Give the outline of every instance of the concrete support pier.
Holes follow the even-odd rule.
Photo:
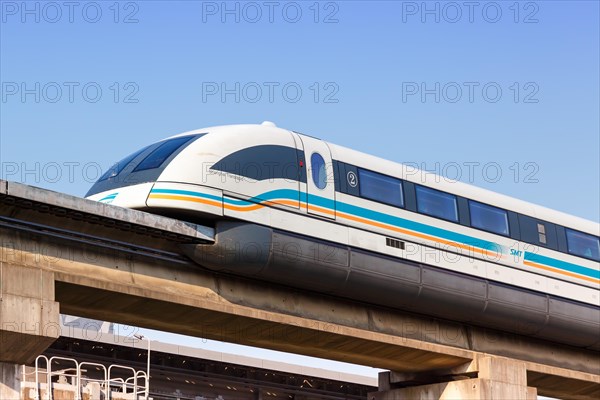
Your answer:
[[[2,261],[0,261],[0,362],[20,364],[26,364],[30,363],[60,336],[59,303],[55,301],[54,277],[52,272],[38,268],[5,262],[7,254],[2,254]]]
[[[501,357],[487,356],[482,356],[462,366],[449,370],[437,370],[415,374],[407,373],[384,372],[379,375],[379,392],[369,394],[368,400],[437,400],[472,399],[503,400],[507,399],[516,400],[537,400],[537,388],[527,387],[527,376],[526,363]]]
[[[21,385],[21,366],[16,364],[0,362],[0,399],[5,400],[18,400],[22,397],[20,395]]]

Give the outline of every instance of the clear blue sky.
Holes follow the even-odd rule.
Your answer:
[[[596,221],[600,218],[599,1],[476,2],[470,7],[461,2],[342,1],[336,2],[237,2],[159,1],[111,2],[77,2],[71,7],[61,3],[1,1],[1,177],[82,196],[99,170],[146,144],[179,132],[212,125],[274,121],[279,125],[399,162],[412,163],[495,191]]]
[[[120,2],[118,8],[111,2],[75,2],[74,7],[58,3],[1,1],[1,177],[83,196],[98,171],[149,142],[186,130],[220,124],[274,121],[279,125],[400,162],[408,162],[461,179],[509,195],[597,221],[600,216],[599,201],[599,14],[598,1],[478,2],[471,8],[460,2],[378,2],[355,1],[315,2],[235,2],[165,1]]]

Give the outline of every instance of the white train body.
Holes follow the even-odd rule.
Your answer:
[[[219,251],[238,251],[238,257],[229,262],[203,246],[189,250],[189,255],[205,267],[375,303],[453,319],[454,308],[466,307],[463,317],[458,311],[455,318],[474,324],[534,335],[573,345],[599,349],[600,341],[594,334],[600,327],[600,271],[598,259],[598,224],[459,182],[449,182],[439,177],[268,124],[213,127],[182,134],[150,146],[110,170],[88,193],[89,199],[180,217],[215,221]],[[270,253],[269,259],[248,260],[263,229],[269,229],[268,246],[260,242],[257,248]],[[511,321],[511,309],[523,314],[525,322]],[[284,263],[290,274],[281,273]],[[251,227],[237,229],[241,222]],[[469,320],[466,314],[480,315]]]

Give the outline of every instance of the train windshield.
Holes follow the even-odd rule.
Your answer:
[[[181,136],[159,142],[143,148],[126,157],[108,169],[92,187],[86,195],[86,197],[109,190],[141,183],[155,181],[170,162],[181,151],[195,140],[205,135],[206,133],[200,134]]]
[[[154,150],[147,156],[137,165],[133,171],[139,171],[156,168],[158,167],[179,148],[186,143],[190,141],[194,137],[190,136],[185,136],[178,138],[172,139],[164,142]]]
[[[147,146],[131,154],[120,161],[116,163],[110,168],[100,177],[99,182],[116,176],[121,173],[122,170],[132,161],[138,156],[151,146]]]

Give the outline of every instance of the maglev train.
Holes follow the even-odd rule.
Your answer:
[[[183,244],[182,249],[189,257],[207,269],[430,316],[600,351],[600,251],[599,224],[462,183],[451,182],[429,173],[326,142],[313,137],[277,127],[271,122],[261,124],[211,127],[180,134],[142,148],[114,165],[95,183],[85,197],[99,201],[215,226],[216,241],[212,244]]]

